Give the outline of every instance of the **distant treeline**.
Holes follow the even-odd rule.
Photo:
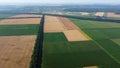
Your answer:
[[[120,5],[113,6],[111,5],[108,6],[104,5],[88,5],[84,6],[76,6],[72,7],[74,6],[64,9],[64,11],[75,12],[113,12],[120,13],[120,6],[119,8]]]
[[[76,12],[114,12],[118,13],[120,10],[120,8],[106,8],[102,7],[98,8],[91,8],[87,7],[89,8],[77,7],[79,8],[67,8],[63,11]]]
[[[0,6],[0,13],[37,13],[49,11],[59,11],[64,7],[62,6]]]
[[[77,16],[64,15],[52,14],[46,14],[44,15],[57,16],[63,17],[72,18],[84,20],[90,20],[95,21],[108,22],[113,22],[120,23],[120,20],[109,19],[105,18],[100,18],[98,17],[94,18],[90,18]]]
[[[114,12],[120,14],[120,6],[119,8],[120,5],[68,5],[54,6],[38,6],[40,5],[36,6],[38,5],[34,6],[36,5],[32,6],[27,6],[29,5],[25,6],[11,6],[7,5],[9,6],[0,6],[0,13],[17,13],[15,12],[20,13],[39,13],[49,11],[61,11],[76,12]]]

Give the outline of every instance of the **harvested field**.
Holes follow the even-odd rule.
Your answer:
[[[108,14],[107,12],[107,17],[118,18],[120,18],[120,14],[117,14],[110,12]]]
[[[46,16],[45,18],[44,31],[45,32],[63,32],[65,30],[64,26],[59,20],[57,17],[50,16]]]
[[[82,67],[85,68],[99,68],[96,66],[90,66],[88,67]]]
[[[104,16],[104,12],[98,12],[94,15],[97,16]]]
[[[68,19],[67,18],[59,17],[59,19],[64,25],[67,30],[75,30],[80,28],[78,27],[74,24]]]
[[[89,15],[89,13],[87,12],[80,12],[81,15]]]
[[[29,68],[29,65],[30,61],[34,46],[36,37],[35,35],[31,36],[1,36],[0,39],[0,56],[1,54],[0,59],[0,68]]]
[[[76,30],[66,30],[68,31],[64,31],[64,33],[66,37],[68,40],[69,41],[85,41],[90,40],[86,38],[80,31]]]
[[[18,19],[5,19],[0,21],[0,25],[7,24],[39,24],[40,22],[40,18],[21,18],[24,17],[40,17],[40,15],[18,15],[10,17],[11,18],[22,17]]]

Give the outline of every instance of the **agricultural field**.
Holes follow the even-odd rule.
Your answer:
[[[45,24],[44,28],[44,32],[61,32],[66,29],[63,28],[63,27],[62,23],[59,21],[60,20],[56,18],[58,17],[49,16],[45,16],[45,22],[44,26]]]
[[[70,19],[60,17],[56,17],[56,19],[59,19],[60,26],[63,26],[60,28],[64,28],[65,29],[60,32],[59,29],[58,32],[53,32],[55,31],[47,30],[50,32],[45,32],[45,29],[44,31],[44,35],[43,50],[42,67],[43,68],[112,68],[117,67],[115,68],[120,68],[120,58],[119,50],[120,52],[120,47],[118,44],[120,36],[120,25],[119,23],[109,22],[104,22],[94,21],[75,19]],[[53,24],[54,25],[55,22],[50,21],[52,27]],[[45,18],[45,24],[47,23]],[[49,25],[45,25],[44,28],[47,26]],[[57,28],[58,27],[54,28],[52,29],[57,29]]]
[[[102,16],[100,17],[104,16],[104,12],[96,12],[95,16]]]
[[[111,22],[105,22],[91,21],[87,20],[89,21],[83,20],[71,19],[71,21],[75,22],[73,23],[79,26],[77,27],[81,27],[81,28],[86,34],[87,32],[87,36],[88,34],[94,41],[95,42],[100,45],[98,46],[101,47],[107,54],[113,58],[113,60],[115,60],[118,64],[120,61],[119,55],[120,57],[119,53],[120,49],[119,50],[120,47],[118,41],[119,43],[120,33],[120,24],[119,23]],[[111,40],[112,38],[113,40],[114,41]],[[113,66],[115,67],[114,64]]]
[[[0,21],[2,17],[3,18],[8,18],[12,16],[15,16],[15,14],[0,14]]]
[[[107,15],[107,17],[114,18],[120,18],[120,14],[116,14],[111,12],[108,12]]]
[[[36,39],[38,32],[40,21],[40,17],[42,16],[38,15],[40,16],[32,15],[6,15],[2,15],[0,22],[0,52],[1,56],[0,57],[0,68],[29,68],[32,54],[33,54],[34,44],[35,46]],[[11,18],[9,19],[2,19],[3,17],[6,18]],[[30,17],[32,18],[29,18]]]
[[[31,57],[33,50],[36,38],[36,37],[35,35],[32,35],[28,36],[0,36],[0,42],[1,40],[0,45],[0,55],[1,53],[0,60],[0,67],[3,68],[29,68],[29,64],[31,59]]]
[[[62,17],[50,16],[45,15],[44,26],[43,48],[42,53],[42,68],[120,68],[120,53],[119,55],[120,49],[120,24],[115,22],[105,22],[86,20],[74,19],[70,18],[70,19]],[[41,15],[25,14],[23,14],[19,15],[9,15],[5,17],[11,19],[2,19],[1,17],[0,24],[0,55],[1,53],[0,60],[0,68],[9,68],[7,67],[14,68],[29,68],[31,63],[30,64],[31,60],[33,60],[32,64],[35,64],[33,59],[37,56],[33,54],[37,51],[34,51],[36,44],[37,37],[39,30],[40,25]],[[92,13],[93,17],[95,14],[100,16],[106,14],[102,12]],[[34,57],[30,58],[32,57],[30,56],[36,56]]]
[[[10,17],[10,18],[14,18],[12,19],[8,19],[2,20],[0,21],[0,25],[5,24],[39,24],[40,18],[42,16],[38,15],[29,15],[25,14],[27,15],[18,15]],[[29,17],[30,17],[30,18],[29,19]],[[37,17],[39,18],[36,18]]]

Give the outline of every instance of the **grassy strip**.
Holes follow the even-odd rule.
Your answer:
[[[43,30],[44,26],[44,15],[41,19],[41,24],[40,24],[38,33],[35,45],[32,57],[31,56],[30,68],[41,68],[42,58],[42,51],[43,41],[43,36],[44,38],[43,34],[44,36],[43,32],[44,28]]]
[[[22,25],[18,24],[20,25],[0,25],[0,36],[13,36],[26,35],[36,35],[38,31],[39,24],[20,24]]]

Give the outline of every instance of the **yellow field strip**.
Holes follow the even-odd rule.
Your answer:
[[[80,29],[79,31],[89,40],[92,40],[92,38],[85,33],[83,33],[85,32]]]
[[[88,39],[78,30],[67,30],[65,31],[64,32],[64,33],[66,37],[68,40],[69,41],[86,41],[90,39]]]

